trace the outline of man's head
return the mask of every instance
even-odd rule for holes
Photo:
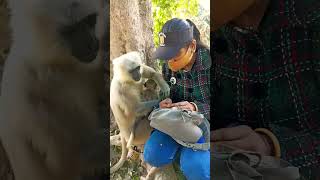
[[[213,31],[219,27],[238,17],[239,16],[253,4],[258,0],[216,0],[214,1],[213,2],[213,11],[212,9],[213,15],[211,16],[213,19],[213,27],[210,29],[213,29]]]
[[[196,27],[194,27],[191,23],[186,20],[174,18],[165,23],[162,28],[161,32],[159,34],[159,46],[156,51],[153,55],[152,59],[160,59],[168,61],[169,68],[173,70],[173,71],[177,71],[183,68],[190,63],[191,60],[196,49],[196,43],[197,45],[196,37],[194,37],[194,31],[197,31]]]

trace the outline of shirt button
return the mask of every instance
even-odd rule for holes
[[[263,83],[258,83],[260,82],[252,84],[252,94],[255,98],[260,99],[265,98],[267,96],[267,92],[266,87]]]
[[[181,79],[181,74],[177,74],[177,78],[180,79]]]
[[[248,48],[248,53],[253,54],[251,55],[257,56],[261,54],[262,53],[262,49],[260,48],[262,48],[258,42],[254,40],[252,40],[248,42],[248,45],[247,50]]]
[[[188,88],[188,92],[191,93],[193,92],[193,88]]]

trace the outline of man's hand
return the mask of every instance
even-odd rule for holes
[[[180,109],[190,110],[192,111],[196,111],[196,110],[195,106],[191,103],[187,101],[181,101],[183,102],[174,103],[173,102],[172,107],[176,107]]]
[[[211,131],[211,142],[213,142],[213,144],[221,144],[225,145],[244,150],[252,151],[260,153],[263,155],[272,155],[272,148],[270,144],[268,141],[267,137],[252,130],[249,126],[246,126],[242,125],[244,126],[240,126],[229,128],[224,128],[213,131]]]
[[[171,108],[172,106],[172,100],[169,98],[167,98],[163,100],[159,103],[159,107],[162,108]]]

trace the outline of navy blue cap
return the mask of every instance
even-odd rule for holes
[[[163,27],[161,32],[159,34],[159,46],[154,53],[152,57],[152,59],[157,59],[168,60],[172,58],[178,54],[179,50],[187,45],[193,38],[193,26],[192,26],[185,20],[180,19],[176,18],[173,18],[165,23]]]

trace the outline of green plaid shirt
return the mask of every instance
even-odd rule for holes
[[[170,96],[173,102],[188,101],[193,102],[197,105],[199,112],[203,114],[210,121],[210,75],[211,59],[209,50],[201,48],[196,51],[197,54],[195,62],[191,70],[187,72],[181,71],[174,73],[169,69],[167,63],[164,64],[162,68],[162,72],[165,80],[169,83],[171,89]],[[174,84],[171,83],[170,80],[172,77],[176,79],[176,83]]]
[[[272,131],[280,141],[282,154],[282,158],[300,168],[300,172],[309,180],[314,179],[320,179],[320,0],[270,0],[269,6],[257,32],[241,29],[228,24],[213,34],[212,49],[213,74],[212,113],[213,127],[218,128],[235,125],[248,125],[253,128],[265,127]]]

